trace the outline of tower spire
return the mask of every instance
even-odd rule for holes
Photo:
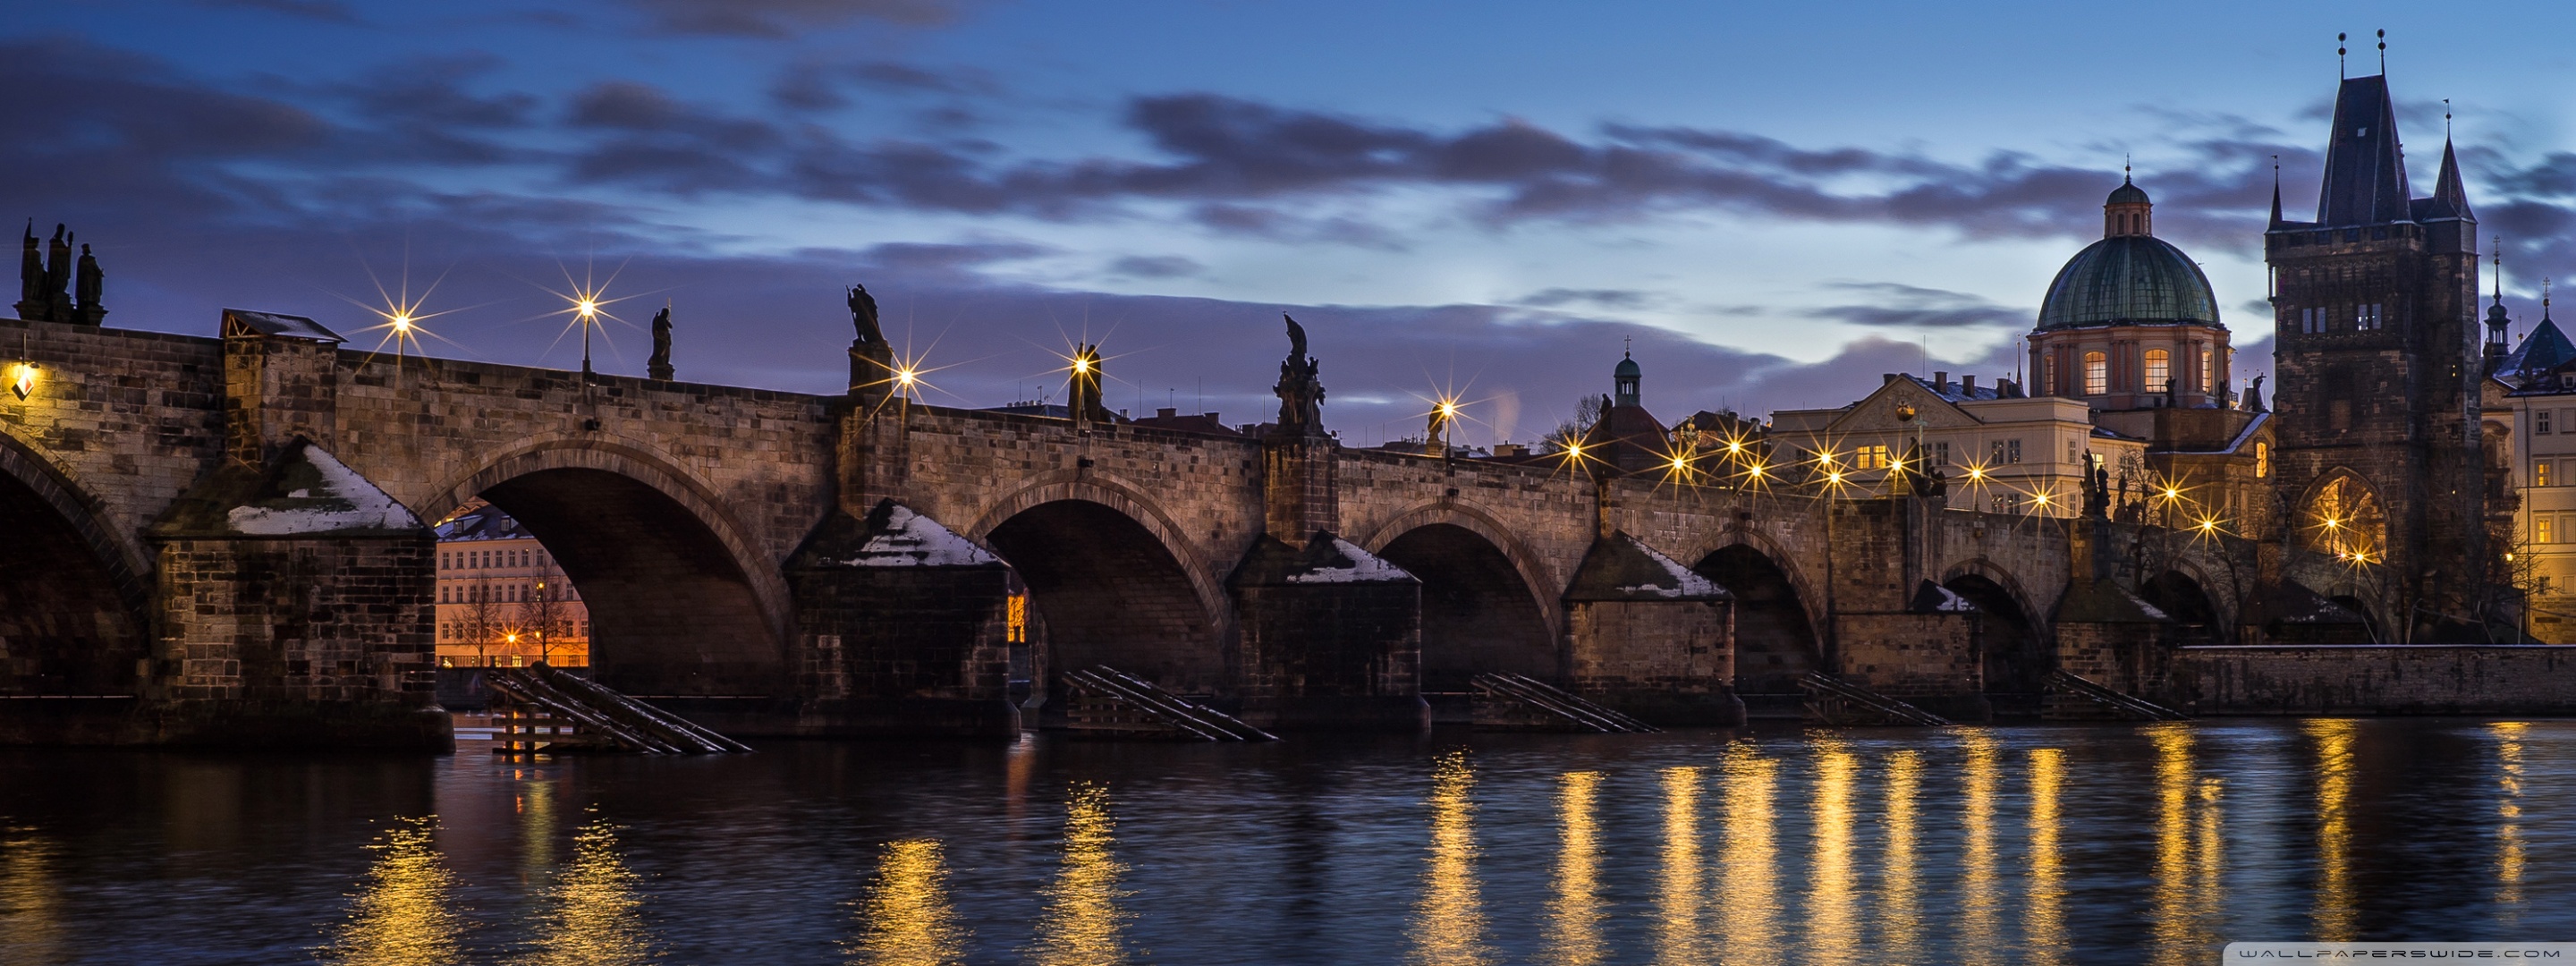
[[[2281,188],[2281,169],[2278,154],[2272,155],[2274,179],[2271,212],[2271,226],[2276,228],[2284,224]]]

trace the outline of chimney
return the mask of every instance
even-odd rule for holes
[[[1176,408],[1158,408],[1156,411],[1156,418],[1166,420],[1176,418]]]
[[[1961,394],[1973,397],[1976,391],[1977,377],[1972,374],[1963,374],[1961,378]]]
[[[1891,384],[1897,380],[1899,374],[1893,373],[1882,373],[1883,385]]]
[[[1949,373],[1945,371],[1934,371],[1934,387],[1936,391],[1947,392],[1949,385]]]

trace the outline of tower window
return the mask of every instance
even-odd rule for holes
[[[2381,328],[2383,319],[2383,305],[2379,303],[2371,303],[2359,306],[2356,315],[2357,329],[2362,330],[2376,330]]]
[[[2146,381],[2144,388],[2151,392],[2162,392],[2171,376],[2170,353],[2164,349],[2151,349],[2144,354],[2144,361]]]
[[[2096,351],[2085,353],[2083,359],[2084,394],[2089,395],[2102,395],[2108,392],[2107,373],[2107,359],[2104,353]]]
[[[2325,331],[2326,309],[2322,307],[2312,307],[2300,309],[2301,332],[2309,334],[2321,333]]]
[[[2205,394],[2215,392],[2215,374],[2213,366],[2213,349],[2204,345],[2200,350],[2199,356],[2200,378],[2200,391]]]

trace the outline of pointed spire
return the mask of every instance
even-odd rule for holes
[[[2447,138],[2437,178],[2437,185],[2432,199],[2437,210],[2436,217],[2445,215],[2466,219],[2473,218],[2465,192],[2452,142]]]
[[[2279,156],[2276,154],[2272,156],[2274,180],[2272,199],[2270,225],[2276,229],[2284,225]]]
[[[2326,155],[2317,222],[2330,227],[2373,225],[2411,219],[2411,197],[2391,98],[2383,76],[2346,79],[2339,88]]]

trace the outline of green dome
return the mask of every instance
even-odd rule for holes
[[[1624,358],[1614,369],[1614,379],[1632,379],[1641,377],[1641,367],[1631,358]]]
[[[2037,321],[2041,330],[2130,322],[2219,324],[2219,312],[2210,283],[2198,266],[2177,248],[2150,235],[2120,235],[2099,240],[2072,257],[2050,285]]]

